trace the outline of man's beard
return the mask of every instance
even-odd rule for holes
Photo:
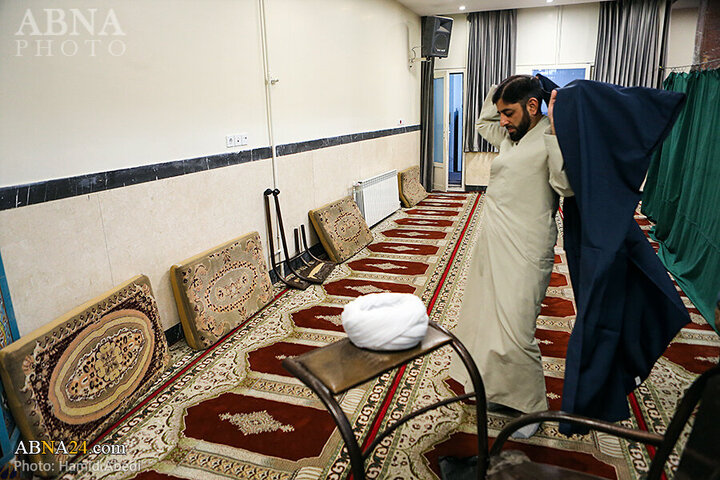
[[[531,121],[530,117],[526,109],[523,107],[523,117],[519,125],[515,127],[515,131],[513,132],[508,131],[510,137],[512,141],[517,142],[527,133],[530,127]]]

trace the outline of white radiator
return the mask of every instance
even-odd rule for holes
[[[368,225],[373,226],[399,209],[400,205],[398,188],[397,171],[393,170],[371,178],[357,182],[353,187],[355,200],[359,207]]]

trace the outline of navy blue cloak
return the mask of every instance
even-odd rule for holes
[[[689,315],[664,267],[634,219],[634,213],[641,196],[640,188],[648,168],[652,152],[659,147],[669,132],[685,100],[684,94],[641,87],[623,87],[594,81],[578,80],[558,90],[554,112],[554,123],[568,178],[575,195],[564,200],[564,246],[577,308],[577,316],[567,349],[562,407],[565,411],[611,421],[629,418],[627,395],[647,378],[654,364],[680,329],[690,321]],[[582,433],[586,431],[563,423],[560,430],[564,433]],[[541,79],[547,89],[552,90],[546,79]]]

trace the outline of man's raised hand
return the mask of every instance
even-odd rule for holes
[[[557,90],[553,90],[551,94],[551,96],[550,100],[548,104],[548,116],[550,120],[551,126],[551,132],[554,136],[555,135],[555,131],[553,113],[554,105],[556,98],[557,94]]]

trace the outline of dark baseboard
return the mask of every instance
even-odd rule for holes
[[[49,180],[28,184],[5,187],[0,187],[0,210],[5,210],[118,188],[219,168],[272,158],[272,149],[268,147],[260,147],[254,149],[160,163],[66,178]],[[420,130],[419,124],[376,131],[371,131],[281,145],[276,146],[276,155],[282,156],[388,136],[402,134]]]

